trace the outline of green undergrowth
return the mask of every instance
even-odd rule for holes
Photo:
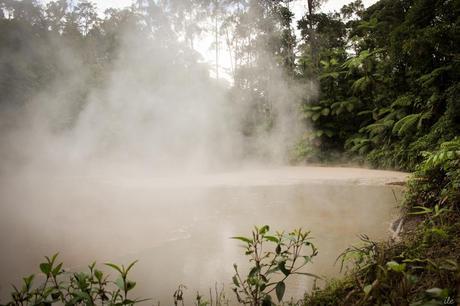
[[[304,300],[304,305],[419,305],[457,305],[460,301],[460,271],[459,267],[460,257],[460,139],[456,137],[453,141],[445,142],[434,153],[425,153],[425,161],[419,165],[409,183],[405,201],[402,231],[398,238],[383,242],[373,242],[363,235],[361,245],[348,248],[339,258],[342,262],[352,266],[344,278],[331,281],[322,289],[318,289],[307,295]]]

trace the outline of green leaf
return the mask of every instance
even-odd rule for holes
[[[361,129],[360,128],[360,132],[363,132],[367,131],[372,136],[374,135],[383,133],[387,128],[388,130],[388,125],[384,123],[378,122],[371,124]]]
[[[312,118],[313,121],[317,121],[321,115],[320,113],[314,113],[311,118]]]
[[[286,287],[284,282],[278,282],[275,289],[277,298],[279,302],[281,302],[283,298],[285,291]]]
[[[424,75],[417,79],[416,81],[420,84],[425,88],[430,86],[442,75],[448,72],[453,68],[450,64],[449,66],[445,66],[434,69],[431,73],[427,74]]]
[[[266,283],[262,283],[260,286],[260,291],[264,291],[265,290],[267,286]]]
[[[87,288],[89,285],[87,281],[89,277],[88,275],[82,272],[80,273],[74,273],[74,276],[78,283],[79,288],[83,290]]]
[[[403,107],[407,107],[411,106],[414,102],[415,101],[415,97],[412,95],[401,95],[403,96],[399,96],[392,104],[391,107],[394,108]]]
[[[354,108],[354,104],[350,102],[347,102],[345,105],[346,108],[348,112],[352,112]]]
[[[46,260],[47,259],[51,266],[53,265],[59,253],[55,253],[51,258],[51,260],[49,257],[45,256]]]
[[[415,127],[417,123],[420,119],[422,117],[422,113],[417,113],[419,114],[412,114],[405,117],[396,122],[393,127],[392,132],[401,136],[405,134],[414,127]]]
[[[139,261],[137,260],[136,260],[132,262],[127,268],[125,272],[126,275],[132,267]]]
[[[123,273],[122,269],[118,266],[112,263],[106,263],[104,264],[114,269],[120,273],[120,274],[124,274]]]
[[[45,275],[49,275],[51,271],[51,265],[48,263],[41,263],[39,267],[40,267],[40,269]]]
[[[254,277],[254,275],[260,271],[260,268],[256,267],[253,267],[250,271],[248,275],[248,278]]]
[[[267,225],[265,225],[259,229],[259,234],[262,235],[263,235],[269,231],[269,226]]]
[[[324,133],[329,137],[331,137],[335,135],[335,132],[332,130],[326,130],[328,129],[324,130]]]
[[[440,269],[451,271],[458,271],[459,269],[458,265],[456,261],[451,259],[446,259],[442,265],[441,264]]]
[[[33,280],[35,276],[34,274],[29,275],[31,276],[25,277],[24,276],[23,280],[27,288],[31,288],[30,287],[32,284]]]
[[[370,115],[374,112],[370,110],[365,110],[367,111],[362,111],[356,114],[359,116]]]
[[[351,87],[351,88],[354,93],[363,92],[368,87],[371,82],[371,81],[370,77],[366,76],[364,76],[354,82]]]
[[[236,287],[240,287],[240,285],[238,280],[235,274],[232,278],[233,282]]]
[[[129,291],[133,289],[136,285],[136,283],[137,282],[128,280],[126,284],[126,288],[128,292]]]
[[[428,208],[421,206],[415,206],[414,209],[418,209],[418,211],[409,212],[408,214],[411,215],[416,215],[429,214],[433,212],[434,211],[430,208]]]
[[[273,305],[271,300],[271,296],[270,295],[266,295],[262,302],[262,306],[271,306]]]
[[[290,271],[285,267],[286,262],[285,261],[281,261],[278,263],[278,267],[282,273],[286,276],[290,275]]]
[[[99,270],[96,269],[94,272],[94,274],[97,280],[101,281],[102,280],[103,272]]]
[[[369,295],[370,292],[372,288],[372,285],[370,284],[366,286],[363,288],[363,290],[365,294],[365,295]]]
[[[231,239],[239,240],[247,243],[250,244],[252,243],[252,240],[246,237],[238,236],[234,236],[236,237],[231,237]]]
[[[324,73],[320,75],[319,79],[321,80],[323,79],[330,78],[337,79],[339,76],[340,75],[339,72],[327,72],[329,73]]]
[[[425,291],[429,294],[429,295],[437,297],[444,298],[448,297],[449,293],[450,292],[446,289],[435,288],[431,288]]]
[[[406,264],[400,264],[394,261],[389,261],[391,262],[387,262],[387,264],[386,264],[389,269],[399,273],[404,272],[406,268]]]
[[[73,293],[74,296],[79,298],[79,300],[81,300],[90,301],[91,299],[91,298],[88,293],[80,291],[77,291]]]
[[[276,254],[278,254],[278,256],[281,252],[281,246],[282,245],[278,244],[275,250]]]
[[[52,271],[53,276],[56,276],[61,273],[61,270],[63,263],[61,263],[57,265]]]
[[[124,280],[120,277],[116,279],[115,282],[116,285],[120,290],[124,290]]]
[[[264,236],[265,239],[272,242],[279,243],[279,239],[277,237],[271,236]]]

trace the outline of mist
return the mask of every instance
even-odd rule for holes
[[[307,228],[314,231],[324,255],[311,270],[326,277],[340,273],[333,264],[338,254],[362,232],[385,238],[390,221],[397,216],[394,191],[382,185],[394,180],[405,180],[406,174],[355,169],[318,169],[310,167],[292,167],[298,145],[316,133],[302,109],[319,97],[318,81],[308,77],[299,63],[293,17],[286,3],[256,2],[217,6],[215,1],[136,1],[127,9],[109,10],[101,16],[90,2],[53,1],[46,4],[15,0],[11,6],[0,4],[1,30],[0,77],[0,194],[0,246],[4,250],[0,264],[0,299],[10,290],[7,284],[32,271],[43,256],[59,251],[69,271],[82,271],[90,261],[126,263],[140,258],[134,277],[140,281],[135,294],[168,304],[177,285],[184,283],[194,290],[206,291],[217,282],[230,289],[232,262],[244,260],[237,245],[228,237],[247,234],[255,224],[269,224],[275,229]],[[214,36],[214,31],[221,35],[232,59],[233,66],[228,78],[215,79],[216,71],[193,46]],[[291,297],[300,298],[313,285],[312,280],[299,279],[292,282]],[[311,146],[317,150],[322,144],[321,134]]]
[[[53,36],[47,38],[51,46],[53,57],[37,54],[43,66],[52,66],[59,72],[44,85],[35,89],[19,107],[11,106],[1,114],[6,126],[2,131],[1,169],[20,169],[27,172],[42,171],[48,172],[99,171],[134,168],[148,174],[171,172],[203,171],[240,167],[244,165],[265,163],[284,164],[289,160],[289,151],[298,139],[305,126],[298,114],[300,103],[307,93],[307,86],[288,81],[281,68],[277,67],[272,58],[264,58],[258,65],[271,65],[267,90],[252,88],[265,101],[262,107],[244,99],[247,93],[231,89],[228,81],[212,79],[209,75],[210,67],[203,63],[201,55],[186,45],[171,28],[170,20],[157,18],[153,31],[146,32],[142,19],[132,23],[127,21],[118,25],[115,49],[109,51],[113,58],[101,67],[94,67],[94,63],[85,58],[97,42],[90,39],[88,50],[78,53],[68,40]],[[254,124],[252,117],[262,115],[269,126],[251,127],[251,131],[244,130],[245,121]],[[23,57],[37,57],[35,47],[20,49]],[[261,111],[260,107],[268,108]]]

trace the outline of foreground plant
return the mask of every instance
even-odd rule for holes
[[[57,263],[57,259],[58,253],[50,257],[45,256],[46,261],[39,265],[41,272],[44,276],[44,280],[40,283],[34,283],[35,278],[34,274],[24,278],[22,287],[18,288],[13,285],[14,292],[11,295],[11,300],[4,305],[49,305],[53,304],[76,305],[132,305],[146,300],[132,299],[128,298],[128,294],[135,286],[137,283],[128,279],[128,273],[137,261],[132,262],[128,267],[120,266],[110,263],[104,264],[118,272],[119,276],[113,281],[100,270],[96,269],[95,262],[88,266],[89,272],[66,272],[63,268],[63,263]]]
[[[274,291],[279,302],[283,300],[286,287],[285,280],[292,275],[305,275],[311,277],[317,278],[316,275],[302,271],[303,268],[316,256],[318,252],[316,248],[311,242],[310,232],[299,229],[293,231],[289,233],[278,232],[273,235],[269,234],[269,226],[266,225],[260,228],[255,227],[251,237],[232,237],[232,238],[243,242],[245,249],[245,255],[249,256],[249,261],[251,265],[249,272],[246,277],[242,276],[238,269],[238,265],[234,264],[235,274],[233,277],[234,291],[237,297],[239,303],[246,304],[253,306],[266,305],[273,305],[271,295]]]

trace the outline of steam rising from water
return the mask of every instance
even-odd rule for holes
[[[157,39],[145,39],[145,34],[126,26],[120,33],[121,37],[116,59],[102,76],[103,81],[92,79],[92,69],[100,69],[86,63],[73,52],[72,47],[52,39],[58,52],[53,64],[59,66],[60,74],[49,87],[43,88],[19,110],[13,108],[10,112],[1,114],[8,122],[2,132],[1,170],[19,165],[29,171],[48,171],[53,168],[60,172],[73,171],[71,167],[92,169],[115,164],[140,168],[147,172],[168,171],[206,170],[232,166],[237,167],[244,163],[260,160],[281,163],[287,160],[287,152],[304,128],[297,117],[300,100],[306,93],[303,86],[288,84],[281,71],[271,76],[272,84],[268,100],[273,113],[276,117],[270,130],[265,129],[249,137],[243,133],[241,126],[244,117],[251,116],[251,103],[229,94],[229,88],[223,83],[210,78],[208,68],[197,60],[198,54],[181,44],[159,34]],[[85,96],[74,99],[81,88],[90,88]]]

